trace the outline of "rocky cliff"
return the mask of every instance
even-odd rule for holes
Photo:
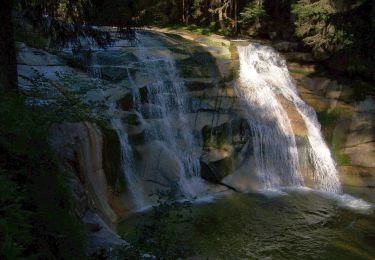
[[[116,222],[126,217],[135,206],[125,178],[127,169],[123,167],[120,141],[111,122],[112,117],[120,119],[134,155],[134,168],[139,174],[142,187],[146,196],[160,188],[164,188],[177,181],[179,165],[174,155],[167,152],[168,147],[146,134],[147,127],[161,120],[155,114],[146,112],[159,108],[151,102],[147,86],[155,75],[145,75],[135,47],[119,38],[115,45],[106,50],[72,52],[67,50],[51,52],[31,48],[23,44],[19,44],[18,58],[21,89],[29,96],[29,102],[35,102],[40,105],[66,106],[65,100],[81,104],[75,113],[81,115],[74,120],[63,119],[51,127],[51,142],[62,162],[62,166],[72,173],[72,187],[77,203],[77,210],[92,233],[91,248],[103,247],[124,242],[113,232]],[[187,120],[197,141],[193,149],[200,162],[200,175],[213,192],[220,192],[229,189],[246,192],[260,187],[256,175],[251,132],[242,107],[233,87],[237,80],[239,63],[236,46],[247,41],[230,41],[220,36],[204,36],[171,31],[149,33],[159,42],[163,42],[163,48],[150,44],[144,47],[156,56],[169,57],[174,60],[179,76],[184,83],[188,98]],[[289,68],[297,82],[300,94],[318,113],[325,135],[337,161],[342,183],[348,188],[374,187],[375,183],[375,127],[375,106],[373,98],[368,94],[361,93],[361,86],[354,84],[344,84],[328,77],[317,76],[317,70],[309,55],[290,51],[296,46],[291,43],[279,43],[276,48],[288,52]],[[306,127],[297,111],[287,101],[279,97],[282,105],[290,118],[299,151],[306,149]],[[307,185],[312,185],[309,172],[313,169],[301,152],[299,161],[306,166],[302,170]],[[137,101],[141,104],[142,118],[134,108]],[[139,95],[140,102],[134,99],[135,90]]]

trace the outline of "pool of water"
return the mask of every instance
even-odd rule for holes
[[[267,191],[249,194],[233,194],[219,197],[209,203],[193,204],[193,210],[194,228],[191,229],[194,255],[204,259],[328,259],[375,259],[375,217],[373,205],[347,195],[341,196],[333,196],[309,190],[297,190]],[[138,221],[142,220],[142,215],[133,217],[121,224],[121,230],[130,231]]]

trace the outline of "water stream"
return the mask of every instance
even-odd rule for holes
[[[146,86],[147,90],[147,101],[148,105],[144,106],[138,90],[133,91],[134,109],[143,122],[149,119],[145,133],[146,142],[157,141],[163,144],[163,149],[175,159],[178,164],[179,188],[183,195],[191,198],[203,194],[205,190],[205,186],[200,176],[200,168],[199,155],[194,151],[194,147],[197,147],[197,138],[194,137],[193,132],[186,115],[188,112],[187,93],[184,82],[179,76],[173,59],[168,53],[168,49],[163,44],[149,36],[142,34],[138,34],[137,38],[139,42],[136,52],[137,57],[142,65],[141,72],[153,78]],[[154,48],[149,48],[150,44]]]
[[[121,118],[116,117],[115,115],[117,111],[116,104],[112,103],[110,106],[110,110],[113,115],[111,122],[113,128],[116,132],[119,138],[121,149],[121,169],[125,177],[126,182],[130,195],[131,195],[136,209],[139,209],[145,207],[145,200],[143,190],[138,176],[136,173],[135,165],[135,161],[132,148],[129,142],[128,136],[124,128]]]
[[[131,64],[124,63],[116,66],[124,68],[123,73],[127,73],[126,80],[119,83],[121,87],[131,90],[132,108],[127,113],[133,113],[141,125],[143,144],[134,144],[130,142],[126,125],[120,116],[113,116],[110,123],[120,139],[122,167],[129,193],[133,199],[136,210],[151,204],[145,198],[151,190],[147,188],[147,181],[152,181],[157,184],[175,186],[184,197],[192,198],[206,196],[208,188],[200,175],[200,157],[201,148],[199,136],[194,133],[188,119],[189,109],[189,93],[175,63],[175,57],[160,39],[149,33],[137,33],[136,46],[131,46],[134,57]],[[240,62],[240,77],[235,89],[245,111],[251,131],[257,174],[261,185],[267,189],[282,187],[305,187],[305,177],[300,170],[306,166],[301,164],[295,136],[289,116],[281,99],[285,100],[300,116],[305,124],[309,146],[307,154],[313,169],[311,178],[315,183],[316,188],[325,192],[340,193],[341,189],[334,162],[321,134],[315,111],[302,101],[298,94],[296,87],[287,69],[285,60],[272,48],[256,44],[238,47]],[[102,77],[102,67],[115,66],[110,64],[100,65],[94,52],[88,72],[94,77]],[[116,96],[110,105],[110,114],[120,115],[122,111],[116,104]],[[135,149],[147,150],[147,155],[142,155],[142,162],[138,163],[134,157]],[[152,165],[148,175],[144,177],[146,171],[142,167]],[[163,165],[163,170],[158,169],[160,164],[173,163],[174,167]],[[160,162],[159,158],[168,158]]]
[[[256,44],[250,44],[246,46],[238,46],[240,61],[240,82],[236,87],[237,94],[242,100],[242,104],[246,108],[248,121],[253,133],[253,141],[258,177],[266,188],[281,186],[299,186],[304,184],[300,169],[297,147],[292,127],[286,111],[280,101],[280,97],[286,99],[301,116],[307,129],[307,136],[310,144],[308,150],[309,160],[313,167],[313,178],[317,189],[329,192],[340,193],[341,189],[334,162],[329,149],[323,139],[315,111],[310,107],[299,97],[295,84],[288,71],[285,61],[273,48]]]

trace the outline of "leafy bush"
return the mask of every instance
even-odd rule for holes
[[[256,2],[251,2],[247,4],[247,5],[244,9],[240,14],[240,18],[239,22],[242,27],[246,27],[254,25],[254,24],[256,21],[258,19],[267,15],[267,14],[263,6],[260,6],[255,3]]]
[[[153,207],[151,211],[138,226],[134,235],[126,238],[131,244],[118,249],[117,253],[121,259],[143,259],[145,255],[156,257],[156,259],[172,259],[185,258],[191,253],[192,247],[192,234],[193,222],[191,206],[191,202],[187,201],[177,201],[177,194],[174,188],[169,190],[160,190],[155,194],[157,197],[157,205]]]
[[[323,0],[319,1],[299,0],[293,7],[292,12],[296,18],[295,24],[296,28],[295,31],[297,36],[302,38],[306,44],[316,49],[321,48],[330,52],[341,49],[346,45],[351,43],[351,37],[344,31],[337,28],[333,21],[338,11],[332,5],[330,1]]]
[[[372,51],[370,51],[375,43],[375,31],[374,22],[373,1],[365,0],[335,1],[327,0],[320,0],[316,1],[308,0],[300,0],[292,6],[292,12],[295,18],[295,31],[296,35],[312,48],[317,55],[329,60],[330,67],[335,70],[341,72],[348,72],[352,75],[361,75],[371,79],[374,72],[374,65],[375,57]]]
[[[57,161],[50,148],[47,136],[49,124],[50,112],[39,107],[30,107],[25,104],[25,98],[1,94],[0,99],[0,212],[1,219],[0,224],[0,259],[30,259],[34,258],[43,259],[85,259],[85,234],[72,205],[69,191],[66,186],[67,176],[59,169]]]

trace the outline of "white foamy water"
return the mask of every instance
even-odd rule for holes
[[[303,186],[303,181],[298,160],[298,153],[295,139],[288,115],[277,98],[279,94],[289,101],[301,116],[308,131],[308,138],[310,146],[308,150],[309,160],[313,167],[313,177],[317,189],[335,193],[341,193],[341,186],[337,174],[336,168],[329,149],[323,139],[315,111],[310,107],[299,97],[295,84],[288,71],[285,61],[273,48],[256,44],[250,44],[246,46],[238,46],[240,61],[240,82],[236,87],[236,91],[247,111],[247,118],[253,134],[253,142],[258,175],[265,188],[281,186]]]
[[[121,149],[121,168],[124,175],[129,192],[133,199],[136,209],[139,209],[145,207],[145,201],[143,193],[143,189],[138,176],[135,169],[135,162],[132,148],[129,142],[127,134],[124,129],[124,126],[120,118],[115,117],[116,111],[114,102],[110,107],[110,112],[112,112],[113,116],[111,120],[112,127],[114,128],[119,138]]]
[[[186,90],[184,82],[179,76],[173,58],[168,54],[169,50],[156,40],[149,36],[142,34],[136,34],[139,42],[135,53],[142,65],[141,72],[153,78],[146,86],[147,90],[147,98],[148,108],[142,107],[140,93],[137,91],[133,91],[133,96],[134,108],[142,118],[139,119],[143,122],[145,117],[153,119],[148,125],[145,131],[146,141],[158,140],[173,158],[177,161],[179,168],[178,172],[179,180],[178,185],[181,192],[188,197],[193,197],[201,195],[205,192],[206,188],[203,181],[200,177],[200,164],[198,155],[194,150],[197,141],[189,124],[186,114],[188,111],[188,105],[186,97]],[[153,45],[151,49],[144,44]]]

